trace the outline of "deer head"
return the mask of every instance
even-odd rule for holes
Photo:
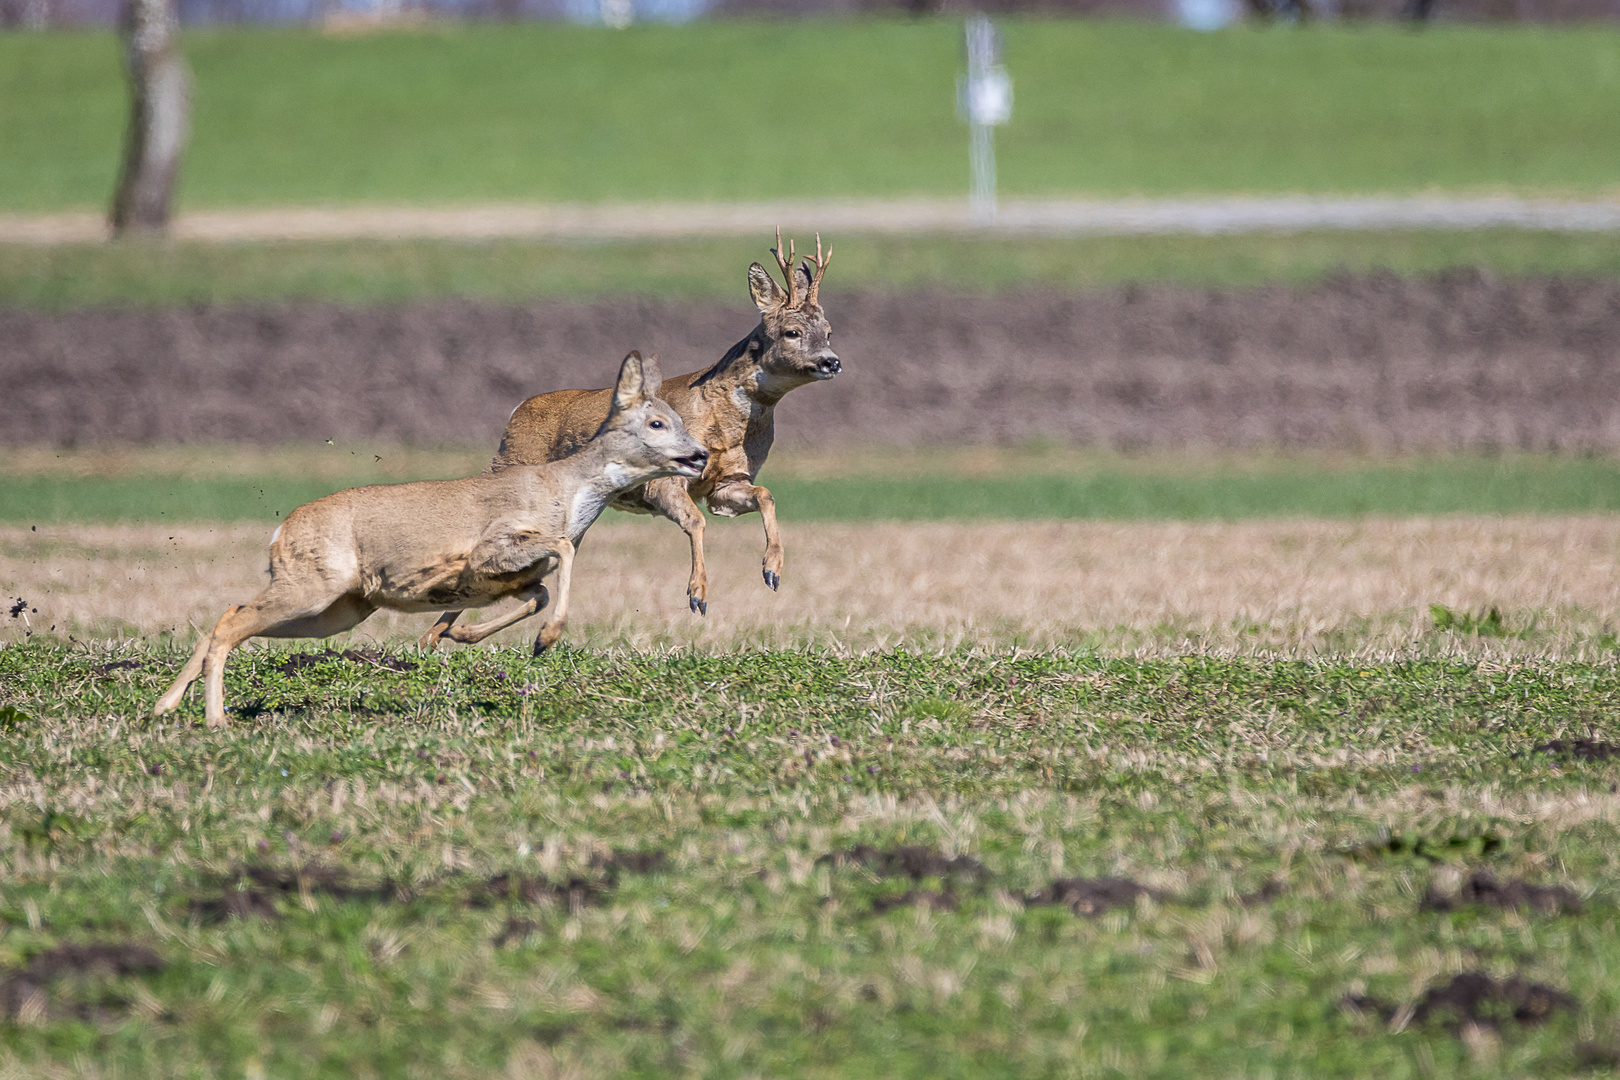
[[[807,260],[794,267],[796,255],[791,241],[784,252],[779,228],[773,254],[787,284],[784,290],[761,264],[755,261],[747,270],[750,293],[763,318],[756,336],[763,346],[758,361],[764,372],[787,388],[810,381],[831,379],[841,371],[841,362],[830,346],[832,330],[818,302],[819,286],[831,259],[831,247],[823,255],[820,237],[817,233],[814,264]]]
[[[708,462],[709,452],[691,436],[677,412],[655,394],[663,381],[657,355],[644,358],[634,350],[624,359],[614,390],[609,414],[596,435],[611,454],[613,465],[637,481],[672,475],[694,478],[701,476]]]

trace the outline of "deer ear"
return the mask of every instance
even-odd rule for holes
[[[801,262],[796,269],[799,287],[798,292],[801,297],[807,297],[814,280],[814,276],[812,268],[808,262]]]
[[[748,268],[748,281],[751,296],[760,312],[764,314],[780,306],[786,300],[786,294],[760,263],[755,262]]]
[[[648,356],[642,360],[641,371],[643,386],[643,396],[647,398],[656,397],[663,381],[659,359],[656,353]]]
[[[622,364],[613,395],[613,407],[615,411],[627,410],[637,404],[646,394],[643,361],[639,351],[632,351],[627,355]]]

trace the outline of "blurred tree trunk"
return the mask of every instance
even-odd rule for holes
[[[188,135],[189,79],[178,45],[178,16],[174,0],[125,0],[120,19],[120,32],[124,42],[132,105],[121,175],[110,215],[115,234],[131,231],[163,231],[170,220],[172,194],[179,162]]]

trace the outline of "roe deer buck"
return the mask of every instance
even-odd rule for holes
[[[835,377],[842,363],[830,346],[831,327],[818,302],[819,287],[832,255],[830,246],[823,256],[819,234],[814,266],[807,259],[797,267],[791,242],[784,257],[780,229],[772,252],[785,277],[785,291],[757,261],[748,268],[749,291],[762,317],[757,327],[709,368],[668,379],[658,392],[680,414],[688,429],[709,451],[709,465],[700,477],[688,479],[673,476],[620,492],[609,501],[615,509],[665,516],[680,526],[691,540],[691,568],[687,593],[692,612],[706,615],[706,574],[703,549],[705,520],[696,503],[706,499],[711,512],[727,518],[757,510],[763,518],[766,546],[761,568],[766,585],[777,590],[783,565],[783,550],[770,491],[752,483],[765,461],[774,439],[773,409],[786,393],[800,386]],[[513,410],[488,473],[556,459],[577,450],[607,415],[611,390],[561,390],[530,397]],[[430,648],[450,632],[458,613],[448,610],[420,641]]]
[[[576,453],[557,461],[468,478],[349,489],[308,503],[291,512],[272,537],[268,585],[252,602],[227,610],[153,709],[156,716],[173,710],[201,671],[205,677],[206,719],[210,727],[224,724],[223,667],[229,652],[250,637],[325,637],[354,627],[380,607],[413,613],[447,607],[459,610],[515,597],[526,602],[511,614],[453,632],[453,640],[474,643],[543,609],[549,598],[541,580],[555,569],[556,604],[535,643],[536,655],[558,641],[567,617],[574,549],[607,502],[619,490],[663,476],[701,476],[709,453],[688,433],[675,410],[653,394],[661,379],[657,361],[632,352],[624,361],[607,412],[594,436]]]

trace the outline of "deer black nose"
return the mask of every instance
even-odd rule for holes
[[[841,371],[841,361],[836,355],[828,354],[817,359],[817,367],[818,371],[828,374],[835,374]]]

